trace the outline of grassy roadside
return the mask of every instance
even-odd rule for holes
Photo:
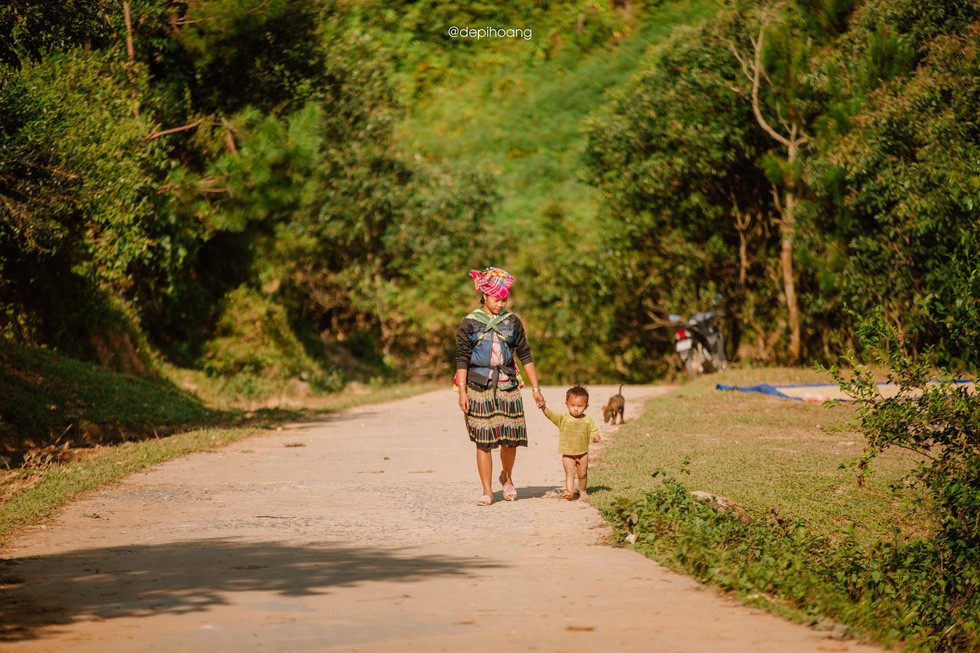
[[[62,356],[52,351],[0,341],[0,454],[6,457],[5,464],[19,464],[19,454],[27,450],[49,447],[94,446],[167,433],[186,425],[200,425],[230,418],[228,414],[205,406],[196,397],[169,382],[114,372]]]
[[[936,629],[936,615],[948,609],[934,570],[943,553],[932,546],[926,512],[914,505],[915,496],[907,488],[900,497],[890,490],[917,462],[910,454],[890,453],[876,460],[875,473],[860,486],[855,471],[839,467],[862,452],[864,439],[851,422],[855,410],[846,404],[831,407],[756,394],[716,390],[716,382],[734,385],[822,383],[828,380],[816,372],[801,370],[734,370],[698,380],[650,403],[642,417],[623,427],[614,437],[592,472],[591,500],[615,527],[618,538],[660,563],[733,594],[749,604],[816,627],[838,638],[871,638],[880,643],[940,651],[953,627]],[[692,499],[691,492],[700,490],[730,499],[747,513],[721,512]],[[825,428],[837,423],[844,428],[828,434]]]
[[[396,400],[433,389],[434,385],[416,384],[349,386],[342,391],[305,398],[303,405],[247,411],[239,408],[209,406],[170,380],[155,380],[114,373],[43,350],[0,342],[0,546],[18,529],[36,522],[85,493],[116,483],[127,475],[181,455],[214,448],[245,438],[261,430],[362,404]]]
[[[876,464],[877,472],[862,486],[858,486],[855,473],[838,467],[863,452],[864,437],[848,424],[853,412],[846,404],[829,408],[822,404],[788,400],[759,394],[715,390],[716,383],[736,385],[825,383],[830,379],[815,371],[794,369],[729,370],[725,374],[705,377],[649,404],[644,415],[619,431],[591,478],[601,488],[592,494],[595,505],[606,512],[617,498],[640,499],[644,489],[660,485],[651,475],[661,467],[682,480],[689,489],[706,491],[729,498],[757,519],[766,519],[774,506],[782,518],[802,518],[816,531],[834,539],[853,529],[856,538],[863,543],[879,541],[897,524],[908,534],[920,533],[925,527],[923,516],[908,503],[897,500],[888,487],[902,478],[914,463],[912,457],[897,453],[884,454]],[[839,422],[846,427],[841,432],[829,434],[823,430]]]

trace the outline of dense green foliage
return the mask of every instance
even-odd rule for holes
[[[980,352],[964,329],[978,296],[980,243],[976,124],[980,3],[948,0],[812,0],[772,3],[684,0],[638,3],[570,1],[497,7],[479,3],[368,3],[133,0],[122,4],[91,0],[73,5],[14,3],[0,11],[0,324],[5,338],[57,347],[70,354],[138,372],[152,369],[155,349],[172,361],[226,375],[247,373],[327,379],[343,374],[336,352],[397,373],[445,370],[451,357],[454,325],[469,303],[466,268],[501,263],[519,274],[514,306],[524,315],[543,370],[557,378],[648,380],[671,367],[670,313],[691,314],[719,294],[729,315],[730,354],[761,361],[831,360],[854,345],[854,317],[878,305],[916,352],[931,347],[940,362],[975,370]],[[242,295],[265,305],[295,342],[235,362],[223,313]],[[527,29],[531,38],[453,39],[449,26]],[[257,335],[239,351],[266,346]]]
[[[850,308],[862,314],[879,305],[919,352],[933,344],[939,360],[977,368],[976,344],[960,332],[978,295],[976,273],[980,242],[976,155],[977,77],[980,7],[977,2],[914,2],[903,0],[872,0],[867,2],[731,3],[715,18],[694,29],[682,30],[656,52],[644,75],[622,93],[612,114],[593,123],[587,154],[591,178],[604,194],[606,249],[618,255],[606,277],[619,285],[609,299],[622,313],[615,330],[633,329],[650,314],[654,325],[669,312],[693,312],[717,291],[740,328],[744,354],[763,359],[792,359],[784,257],[787,238],[800,315],[803,358],[812,360],[840,354],[853,344]],[[743,64],[752,72],[753,44],[758,44],[761,73],[757,118]],[[791,151],[763,128],[762,119],[779,135],[799,138]],[[663,356],[667,338],[653,349]],[[786,222],[791,199],[795,222]]]
[[[144,225],[157,219],[152,201],[153,175],[148,171],[160,163],[160,154],[142,145],[149,124],[132,114],[129,94],[114,75],[112,60],[101,55],[82,52],[72,55],[57,54],[9,79],[0,94],[0,112],[5,124],[0,139],[3,162],[0,171],[0,194],[5,212],[0,229],[0,269],[2,273],[3,312],[13,323],[7,328],[20,337],[64,344],[69,352],[91,355],[91,338],[115,326],[113,300],[133,286],[129,270],[143,256],[149,241]]]
[[[779,237],[772,225],[774,212],[763,162],[769,144],[754,124],[749,105],[729,89],[737,75],[729,53],[712,45],[705,27],[677,31],[672,41],[655,52],[652,64],[618,102],[614,115],[593,125],[587,154],[593,183],[604,190],[609,219],[603,223],[603,251],[611,286],[608,297],[618,311],[613,326],[617,335],[632,325],[651,323],[651,316],[663,318],[674,312],[689,314],[705,308],[704,304],[716,294],[748,302],[749,310],[738,316],[745,326],[772,323],[779,290],[770,272]],[[664,332],[656,357],[663,358],[667,343]],[[734,226],[740,217],[745,221],[741,231]],[[756,356],[769,357],[763,348]]]
[[[450,311],[462,283],[445,275],[470,263],[469,241],[480,234],[493,197],[493,183],[484,173],[419,162],[397,148],[392,131],[403,115],[390,63],[371,36],[352,36],[348,13],[332,3],[282,0],[255,6],[235,0],[218,0],[192,4],[147,0],[131,2],[131,33],[116,4],[94,3],[78,9],[78,34],[98,33],[109,38],[68,40],[51,25],[51,42],[25,36],[37,17],[18,5],[5,14],[14,27],[4,43],[9,52],[0,90],[0,196],[4,210],[0,230],[0,306],[5,336],[23,342],[56,346],[79,357],[117,364],[111,343],[125,340],[133,354],[126,368],[144,372],[152,363],[143,338],[177,361],[224,374],[243,370],[280,376],[283,369],[321,379],[338,373],[315,342],[344,342],[355,356],[386,356],[385,364],[412,361],[423,368],[450,348]],[[214,350],[226,339],[218,315],[234,301],[221,301],[229,293],[260,293],[284,311],[286,323],[306,346],[289,352],[272,342],[267,352],[216,366]],[[266,347],[265,338],[255,337],[244,348]],[[132,56],[122,41],[133,36]]]

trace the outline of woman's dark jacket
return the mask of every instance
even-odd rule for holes
[[[467,382],[482,387],[488,387],[497,383],[499,372],[503,372],[516,382],[518,375],[514,358],[515,354],[522,364],[526,365],[533,362],[532,356],[523,325],[519,318],[512,313],[508,313],[497,326],[498,336],[503,356],[503,365],[491,367],[490,360],[492,341],[492,334],[488,333],[481,339],[480,335],[487,331],[487,326],[479,321],[468,316],[463,319],[457,332],[456,370],[467,369]]]

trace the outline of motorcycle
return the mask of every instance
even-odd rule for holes
[[[724,349],[724,340],[720,325],[725,313],[719,309],[696,313],[681,326],[677,327],[675,333],[675,347],[690,378],[694,380],[698,375],[714,371],[722,371],[728,367]],[[672,314],[668,317],[671,322],[684,322],[680,316]]]

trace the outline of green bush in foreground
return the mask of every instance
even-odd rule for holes
[[[835,378],[857,406],[861,429],[867,439],[864,454],[853,462],[862,479],[872,471],[871,465],[879,454],[889,449],[903,449],[915,453],[920,460],[905,480],[907,484],[924,488],[934,523],[935,538],[951,551],[962,549],[980,550],[980,394],[970,391],[966,385],[953,380],[956,375],[947,372],[947,379],[940,382],[930,382],[934,372],[923,360],[914,358],[900,340],[895,330],[884,322],[879,315],[863,320],[859,332],[862,339],[870,344],[877,363],[886,365],[891,371],[887,378],[899,388],[896,396],[884,397],[869,368],[853,365],[854,372],[848,378],[838,369],[831,370]]]
[[[942,540],[924,539],[904,542],[897,538],[864,549],[848,534],[838,541],[813,533],[802,520],[749,521],[730,513],[720,512],[695,500],[681,482],[659,470],[662,487],[647,491],[639,502],[620,500],[607,510],[607,518],[613,523],[621,540],[634,541],[639,550],[678,566],[698,580],[740,594],[751,602],[807,621],[813,625],[839,622],[834,634],[841,636],[863,632],[887,644],[902,642],[922,650],[943,651],[977,650],[980,645],[980,616],[977,612],[980,548],[961,540],[955,549]]]

